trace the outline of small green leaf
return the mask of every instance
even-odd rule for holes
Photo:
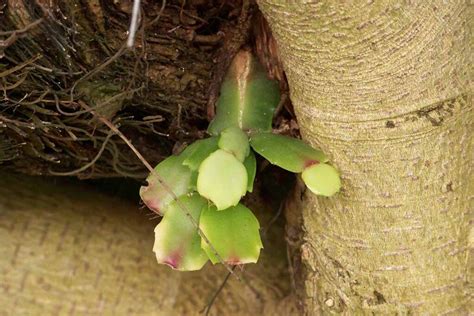
[[[257,219],[251,211],[242,204],[227,209],[223,211],[218,211],[215,206],[205,206],[201,214],[200,223],[200,227],[204,234],[209,240],[221,258],[228,264],[235,264],[256,263],[259,257],[260,251],[263,246],[260,238],[259,229],[260,227]],[[219,263],[219,259],[215,256],[214,252],[208,244],[203,240],[201,240],[201,246],[207,254],[213,264]]]
[[[274,111],[280,100],[279,86],[277,81],[269,79],[264,69],[250,52],[243,50],[238,53],[232,62],[221,86],[220,96],[217,102],[216,109],[216,115],[214,119],[210,124],[208,130],[212,135],[217,135],[225,129],[232,126],[237,127],[243,130],[253,130],[270,131],[271,127]]]
[[[197,185],[198,171],[193,171],[192,173],[189,187],[190,191],[197,191]]]
[[[254,133],[251,135],[250,142],[253,149],[259,154],[265,158],[271,163],[276,165],[286,170],[297,173],[302,172],[307,167],[313,164],[321,162],[325,162],[328,160],[325,154],[321,151],[313,148],[301,140],[281,135],[278,135],[270,133],[260,132],[262,133]]]
[[[244,161],[243,163],[247,171],[248,178],[247,191],[249,192],[253,192],[253,188],[256,172],[256,161],[255,154],[251,150],[249,154],[247,157]]]
[[[173,201],[173,197],[171,193],[163,187],[159,181],[158,177],[161,177],[166,183],[166,184],[174,193],[178,197],[189,192],[190,188],[192,173],[190,169],[182,164],[183,162],[183,158],[179,156],[170,156],[157,165],[147,178],[148,186],[142,186],[140,189],[140,196],[144,203],[152,210],[162,215],[166,212],[166,206]]]
[[[218,144],[219,148],[231,153],[240,161],[243,162],[245,158],[249,155],[250,148],[247,134],[246,134],[239,128],[235,127],[231,127],[222,131],[219,138]]]
[[[197,181],[197,188],[199,193],[213,202],[219,210],[222,210],[235,205],[239,202],[241,197],[246,193],[248,179],[247,172],[243,164],[239,161],[231,154],[221,149],[220,148],[203,161],[199,169],[199,173]]]
[[[196,228],[181,208],[180,210],[180,204],[185,205],[186,209],[195,220],[199,222],[201,211],[208,202],[197,194],[189,196],[183,196],[177,199],[182,203],[174,201],[169,205],[166,213],[160,223],[155,227],[155,240],[153,250],[155,252],[158,263],[162,264],[166,264],[174,269],[184,271],[192,271],[201,269],[207,261],[208,257],[201,247],[201,239]]]
[[[198,169],[203,160],[207,158],[211,153],[218,149],[218,137],[211,137],[209,138],[203,139],[195,141],[195,142],[187,147],[180,155],[184,157],[183,164],[189,167],[193,171]]]
[[[327,196],[331,196],[338,192],[341,186],[340,176],[335,168],[327,164],[322,163],[313,165],[305,169],[302,173],[302,178],[308,188],[314,193],[320,195]]]

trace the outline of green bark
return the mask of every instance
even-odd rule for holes
[[[469,309],[469,219],[473,195],[473,123],[472,90],[469,86],[468,60],[471,41],[468,24],[472,16],[466,3],[400,3],[396,1],[370,2],[356,2],[320,1],[313,4],[283,4],[279,1],[261,0],[259,4],[270,25],[278,43],[289,84],[291,96],[304,139],[323,150],[341,173],[343,192],[331,198],[319,197],[309,193],[304,195],[303,212],[305,239],[301,251],[306,270],[304,306],[308,314],[466,314]]]

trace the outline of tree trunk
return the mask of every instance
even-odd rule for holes
[[[224,279],[227,272],[223,266],[207,264],[202,271],[184,272],[172,271],[169,267],[157,264],[152,250],[154,233],[153,229],[157,222],[148,211],[138,209],[137,203],[114,196],[98,193],[96,187],[56,179],[56,184],[41,178],[10,174],[1,172],[0,180],[0,315],[201,315],[200,310],[205,307]],[[259,264],[246,266],[243,275],[247,283],[239,282],[232,276],[212,307],[210,315],[295,315],[296,307],[291,291],[287,266],[282,221],[277,221],[263,237],[265,247]],[[260,201],[252,200],[250,205],[260,211],[256,214],[263,225],[271,221],[273,212]]]
[[[469,222],[474,190],[472,137],[473,123],[472,91],[469,85],[469,62],[471,40],[467,22],[473,19],[468,3],[424,2],[353,2],[321,1],[302,4],[285,4],[270,0],[259,0],[259,6],[268,20],[278,44],[290,87],[290,93],[304,138],[330,155],[331,161],[342,173],[343,192],[331,198],[317,197],[309,193],[304,195],[303,210],[305,241],[301,251],[306,270],[304,303],[307,314],[467,314],[469,309]]]

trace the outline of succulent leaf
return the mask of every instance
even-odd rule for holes
[[[159,177],[165,181],[167,186],[172,190],[177,197],[185,194],[189,192],[191,183],[192,173],[190,169],[182,164],[183,162],[183,158],[179,156],[171,156],[159,163],[146,179],[149,185],[140,187],[140,197],[147,206],[147,207],[161,215],[165,214],[167,205],[174,199],[171,193],[163,187],[163,186],[159,181]]]
[[[340,178],[337,170],[333,167],[327,164],[322,163],[313,165],[305,169],[302,173],[302,178],[308,188],[314,193],[320,195],[327,196],[331,196],[338,192],[341,186]]]
[[[248,192],[253,192],[253,187],[256,174],[256,160],[255,155],[252,150],[251,152],[250,150],[249,154],[243,163],[247,171],[248,180],[247,189]]]
[[[221,132],[218,143],[219,148],[227,151],[233,154],[239,161],[243,162],[245,158],[249,155],[250,148],[247,134],[243,132],[240,128],[236,127],[229,127]]]
[[[268,78],[266,72],[250,51],[243,50],[238,53],[232,62],[221,86],[220,96],[217,102],[216,109],[216,115],[214,119],[210,124],[208,130],[212,135],[217,135],[225,129],[232,126],[237,127],[243,130],[253,130],[270,131],[271,127],[274,111],[279,102],[280,98],[279,87],[277,82]]]
[[[277,165],[286,170],[297,173],[302,172],[307,167],[316,163],[325,162],[328,160],[325,154],[321,151],[313,148],[301,140],[281,135],[264,132],[251,133],[250,143],[253,149],[259,154],[265,158],[271,163]]]
[[[198,171],[192,171],[192,173],[189,186],[189,191],[197,191],[197,185]]]
[[[259,222],[252,212],[242,204],[238,204],[223,211],[218,211],[215,206],[209,205],[204,207],[201,213],[200,224],[200,228],[209,240],[221,258],[228,264],[235,264],[256,263],[259,257],[260,251],[263,246],[260,238],[259,229]],[[215,256],[214,252],[208,244],[203,240],[201,240],[201,246],[207,254],[213,264],[219,263],[219,259]]]
[[[204,139],[198,140],[193,143],[186,148],[180,155],[184,158],[183,164],[188,167],[193,171],[198,170],[201,163],[205,159],[213,152],[218,149],[218,137],[211,137]]]
[[[160,223],[155,227],[155,241],[153,247],[158,263],[167,265],[177,270],[186,271],[192,271],[201,269],[207,261],[208,257],[201,247],[201,239],[196,228],[181,208],[180,210],[180,205],[177,201],[173,201],[168,207],[167,211]],[[206,204],[207,206],[207,201],[196,193],[190,196],[182,196],[178,199],[182,204],[186,206],[186,209],[195,220],[199,222],[201,211]]]
[[[199,173],[197,181],[197,189],[200,194],[210,200],[216,205],[217,209],[222,210],[235,205],[239,202],[241,197],[246,194],[248,179],[247,172],[243,164],[233,155],[220,148],[202,162],[199,169]]]

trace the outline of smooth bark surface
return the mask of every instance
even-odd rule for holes
[[[179,272],[158,264],[152,251],[155,221],[151,220],[149,211],[139,209],[135,203],[95,192],[92,187],[61,181],[55,184],[44,179],[0,173],[0,315],[204,315],[199,312],[208,303],[227,273],[224,267],[207,264],[201,272]],[[297,315],[290,287],[281,222],[272,226],[263,237],[265,247],[258,265],[247,265],[243,275],[247,283],[239,282],[232,277],[216,300],[210,315]],[[262,223],[268,223],[273,215],[267,208],[260,208],[259,219]]]
[[[468,22],[473,16],[467,3],[421,2],[401,4],[397,1],[359,2],[322,1],[304,4],[283,4],[279,1],[261,0],[259,4],[277,40],[289,83],[291,96],[304,138],[315,146],[322,148],[342,174],[343,192],[331,198],[317,197],[309,193],[304,196],[303,207],[305,242],[301,250],[306,269],[304,305],[308,314],[332,313],[361,314],[442,314],[465,315],[469,309],[469,225],[473,194],[473,123],[472,90],[469,85],[469,61],[471,41]]]

